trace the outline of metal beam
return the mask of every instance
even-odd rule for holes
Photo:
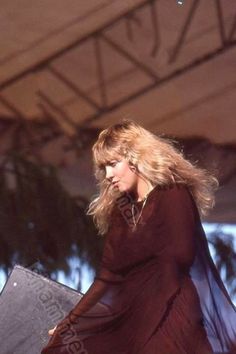
[[[174,62],[177,58],[178,55],[180,51],[183,46],[187,33],[191,25],[191,23],[195,14],[200,1],[201,0],[194,0],[190,9],[186,20],[180,33],[179,37],[170,57],[168,63],[169,61],[169,64]]]
[[[75,49],[81,44],[90,39],[101,32],[117,24],[120,20],[124,19],[127,15],[131,14],[136,10],[140,9],[144,7],[154,0],[145,0],[133,9],[129,10],[106,24],[93,31],[86,36],[78,39],[74,41],[68,45],[62,48],[46,58],[39,61],[39,62],[24,70],[20,73],[16,75],[11,78],[0,83],[0,91],[7,87],[11,85],[15,82],[23,78],[29,74],[32,74],[45,67],[51,62],[59,58],[68,53],[69,50]]]
[[[151,90],[167,82],[172,80],[197,67],[209,61],[218,56],[224,54],[228,50],[236,45],[236,40],[229,43],[223,47],[219,48],[212,52],[194,61],[183,68],[177,70],[166,77],[162,78],[158,81],[146,86],[145,88],[138,91],[134,94],[128,95],[123,99],[118,101],[115,103],[110,105],[108,109],[102,112],[98,112],[84,120],[84,124],[92,122],[100,117],[102,113],[106,113],[111,112],[116,109],[122,105],[127,103],[145,94]]]
[[[181,51],[184,47],[186,37],[189,32],[199,4],[201,0],[192,0],[188,13],[184,20],[172,52],[166,63],[168,69],[164,74],[159,72],[157,56],[161,45],[161,29],[158,20],[159,15],[157,7],[159,0],[146,0],[136,7],[119,17],[114,21],[108,23],[90,34],[83,39],[79,39],[66,47],[13,78],[0,85],[0,91],[23,79],[29,74],[38,74],[38,71],[48,70],[70,90],[75,94],[75,97],[82,98],[95,112],[84,118],[85,123],[97,119],[103,114],[113,110],[123,104],[132,100],[154,88],[159,86],[168,81],[173,79],[227,51],[236,45],[236,40],[233,39],[236,29],[236,16],[234,17],[232,26],[228,35],[226,35],[225,24],[220,0],[216,0],[215,4],[212,8],[217,24],[216,30],[219,34],[221,40],[218,48],[211,49],[205,54],[200,54],[189,63],[182,66],[178,66],[178,69],[168,70],[176,61]],[[107,68],[104,64],[104,55],[101,41],[105,41],[113,51],[132,64],[133,69],[144,74],[150,79],[144,88],[127,93],[125,97],[109,104],[108,99],[108,85],[111,82],[106,81]],[[57,60],[57,68],[55,65],[55,60],[62,59],[69,51],[77,49],[87,41],[92,43],[94,50],[93,54],[97,69],[97,76],[94,81],[100,94],[101,100],[100,104],[90,97],[89,92],[79,86],[73,81],[60,69]],[[145,16],[149,13],[151,27],[148,27],[149,41],[154,43],[150,53],[138,52],[134,42],[134,30],[132,25],[138,25],[140,30],[144,30],[142,19],[142,10]],[[48,99],[47,92],[40,93],[42,101],[40,107],[44,106],[44,111],[49,109],[55,113],[57,117],[56,121],[60,126],[59,118],[72,129],[78,128],[74,121],[67,115],[63,108],[56,105]],[[126,38],[123,36],[121,40],[113,35],[113,28],[117,34],[117,29],[121,25],[126,26]],[[17,108],[8,106],[17,117],[25,118]],[[137,9],[140,13],[137,17]],[[2,102],[7,106],[7,102]]]

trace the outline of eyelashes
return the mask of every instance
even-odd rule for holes
[[[112,167],[116,167],[114,166],[119,162],[117,161],[112,161],[114,162],[110,162],[108,165]]]
[[[100,170],[105,170],[105,166],[108,166],[115,167],[116,165],[119,161],[117,160],[113,161],[109,161],[104,164],[99,164],[98,167]]]

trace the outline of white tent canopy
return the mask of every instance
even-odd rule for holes
[[[236,223],[236,175],[235,171],[236,131],[236,31],[236,8],[233,0],[189,0],[180,5],[174,0],[145,1],[135,0],[95,0],[86,2],[81,0],[45,0],[32,4],[31,0],[22,0],[21,4],[0,0],[1,15],[0,92],[0,151],[3,156],[17,141],[19,148],[29,149],[34,145],[34,152],[46,162],[59,166],[61,178],[72,194],[82,193],[89,197],[95,192],[94,181],[92,177],[91,156],[86,143],[76,147],[82,151],[79,158],[73,149],[73,145],[82,139],[81,131],[94,138],[96,131],[125,117],[130,117],[155,133],[168,135],[181,139],[193,139],[200,136],[202,142],[195,140],[195,147],[192,151],[198,156],[204,155],[204,163],[218,170],[223,184],[217,195],[217,206],[208,221]]]

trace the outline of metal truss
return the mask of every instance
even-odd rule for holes
[[[226,30],[226,25],[223,13],[223,0],[215,0],[211,15],[216,18],[218,25],[216,29],[219,40],[219,46],[195,57],[191,61],[175,68],[180,56],[187,46],[186,39],[190,31],[194,18],[199,10],[199,6],[205,0],[192,0],[187,13],[183,21],[175,43],[168,55],[166,65],[170,68],[163,76],[158,68],[157,61],[162,44],[160,21],[160,14],[157,7],[158,3],[165,0],[146,0],[140,5],[90,34],[86,38],[80,39],[26,70],[0,85],[0,102],[12,112],[13,116],[18,118],[22,125],[28,125],[21,122],[25,119],[20,111],[1,94],[7,88],[23,79],[28,75],[37,75],[46,70],[79,99],[83,99],[94,112],[83,118],[83,126],[100,118],[103,114],[111,111],[158,86],[225,52],[236,45],[235,35],[236,31],[236,13],[233,19],[231,28]],[[109,83],[106,79],[106,66],[104,62],[103,44],[105,43],[115,53],[128,62],[134,71],[144,74],[149,78],[148,84],[138,90],[127,92],[126,96],[109,103]],[[90,95],[83,86],[69,79],[65,70],[60,70],[55,64],[70,52],[76,51],[86,43],[92,46],[97,75],[94,79],[94,83],[99,92],[99,102]],[[43,116],[47,117],[56,124],[60,124],[68,135],[73,136],[77,134],[80,128],[66,112],[63,105],[58,105],[49,98],[46,90],[37,92],[39,107]],[[136,50],[135,30],[146,33],[144,19],[149,25],[148,31],[150,50],[142,52]],[[125,26],[125,36],[120,42],[112,33],[119,31],[120,25]]]

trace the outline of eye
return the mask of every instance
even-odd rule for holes
[[[108,164],[112,167],[115,167],[118,162],[119,161],[113,161]]]

